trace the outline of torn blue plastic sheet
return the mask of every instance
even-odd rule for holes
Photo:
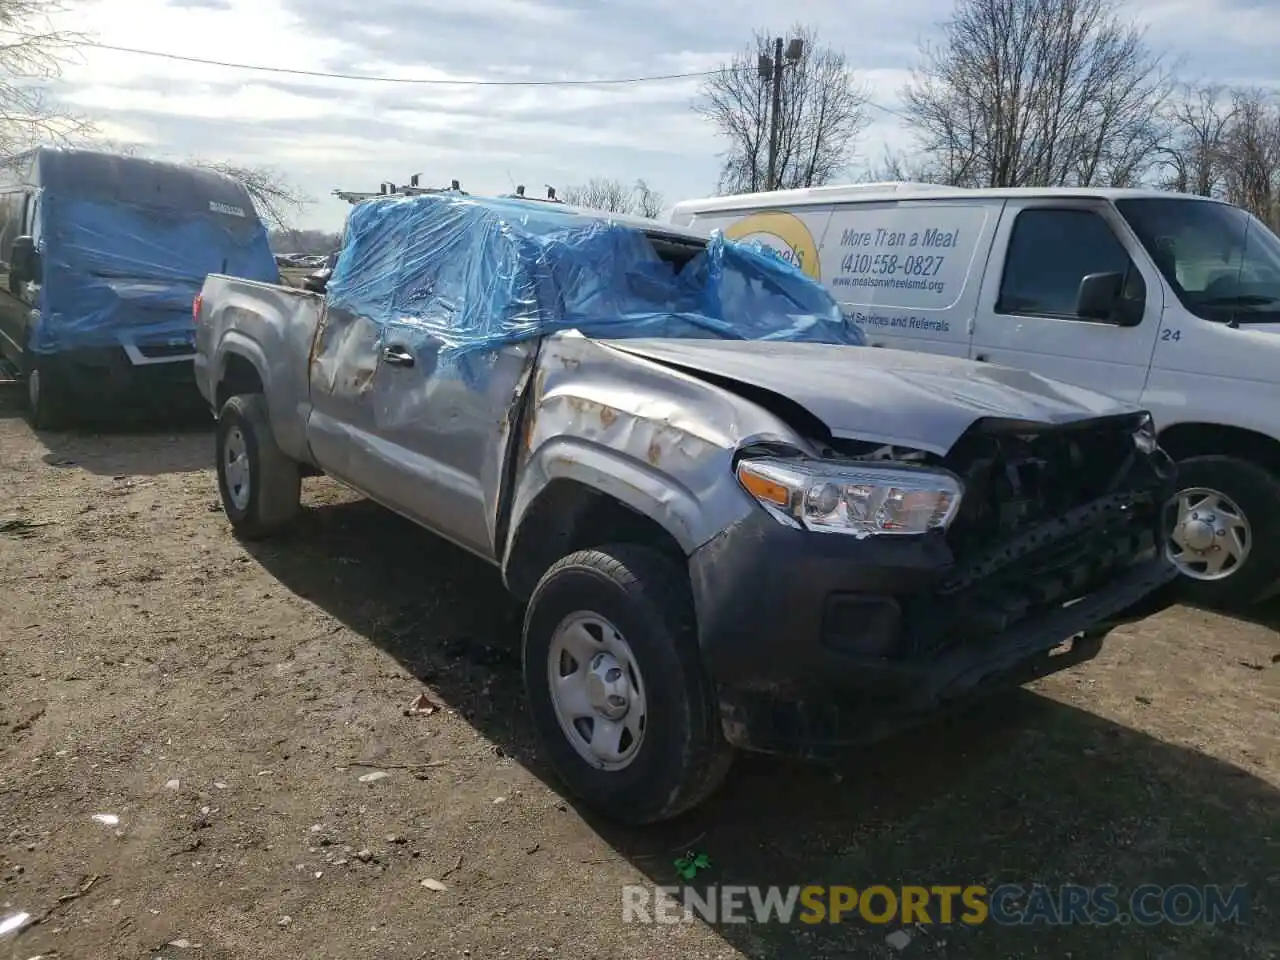
[[[682,236],[655,223],[653,230],[534,201],[427,195],[368,200],[356,206],[349,216],[345,243],[327,288],[328,308],[368,319],[411,346],[433,339],[443,365],[478,352],[568,329],[599,338],[663,337],[801,341],[862,345],[866,339],[822,286],[759,244],[728,241],[718,232],[682,267],[664,260],[646,234]]]
[[[247,216],[231,216],[213,211],[170,210],[118,201],[66,197],[50,187],[42,190],[40,210],[40,243],[43,271],[38,317],[30,346],[37,352],[46,354],[75,349],[116,346],[127,341],[140,344],[189,342],[193,332],[191,303],[209,273],[221,273],[274,284],[279,278],[265,228],[250,208]]]

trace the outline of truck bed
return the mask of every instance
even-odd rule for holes
[[[269,400],[272,426],[282,451],[301,462],[309,462],[305,430],[308,409],[308,357],[323,315],[324,295],[290,286],[246,280],[213,273],[207,277],[196,305],[196,380],[200,391],[215,415],[230,394],[260,389]]]

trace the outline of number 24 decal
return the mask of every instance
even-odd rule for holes
[[[1179,341],[1181,338],[1181,331],[1177,330],[1163,329],[1161,332],[1161,341]]]

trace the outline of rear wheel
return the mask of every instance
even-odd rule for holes
[[[1182,574],[1180,592],[1191,602],[1212,607],[1238,607],[1264,599],[1280,578],[1280,480],[1258,465],[1233,457],[1215,455],[1190,458],[1178,463],[1179,492],[1169,507],[1173,514],[1167,554]]]
[[[621,823],[643,824],[672,818],[701,803],[722,783],[733,753],[722,735],[714,689],[699,660],[692,602],[685,571],[674,561],[652,549],[627,543],[576,552],[553,565],[535,588],[526,613],[523,655],[526,691],[535,726],[552,766],[574,796],[604,815]]]
[[[280,450],[271,429],[264,395],[245,394],[229,397],[219,413],[216,436],[217,478],[223,507],[237,536],[249,540],[267,537],[289,525],[300,512],[301,479],[299,465]]]

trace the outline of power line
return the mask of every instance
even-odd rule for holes
[[[620,78],[550,80],[476,80],[405,78],[317,71],[224,61],[82,40],[78,45],[107,51],[231,69],[318,78],[415,85],[482,87],[530,87],[620,85],[709,77],[736,69],[728,65],[714,70]],[[866,106],[901,119],[908,119],[902,112],[867,99]]]
[[[479,80],[402,78],[363,74],[350,74],[266,66],[208,59],[157,51],[86,41],[78,45],[109,51],[232,69],[320,78],[417,85],[495,87],[530,86],[534,87],[561,86],[616,85],[709,77],[735,68],[727,66],[713,70],[622,78],[552,80]],[[866,106],[904,119],[903,114],[896,110],[868,100]]]
[[[706,77],[719,74],[721,69],[693,72],[618,78],[555,80],[477,80],[404,78],[316,71],[213,60],[159,51],[120,46],[95,42],[80,42],[79,46],[182,62],[268,73],[313,77],[318,78],[420,85],[488,87],[529,87],[611,85],[631,84]]]

